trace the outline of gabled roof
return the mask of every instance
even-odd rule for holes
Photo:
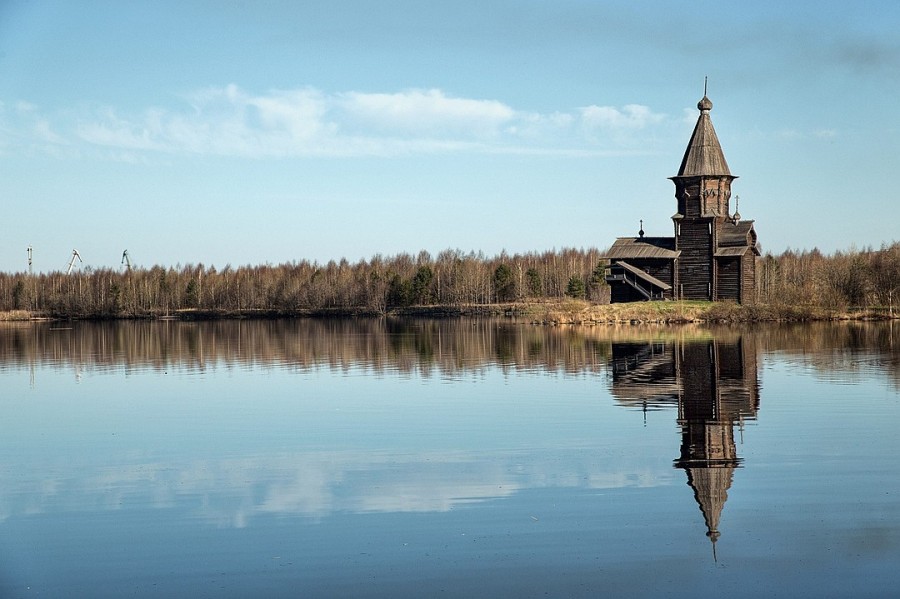
[[[715,258],[726,258],[739,257],[750,251],[757,255],[761,255],[761,248],[757,240],[757,236],[753,226],[754,221],[748,220],[735,223],[727,222],[722,225],[714,253]]]
[[[712,108],[712,102],[705,96],[697,104],[700,114],[682,161],[677,177],[708,176],[731,176],[730,172],[718,139],[710,118],[709,113]]]
[[[675,251],[675,237],[623,237],[617,239],[605,254],[600,258],[613,259],[674,259],[680,255],[680,251]]]
[[[750,246],[755,245],[755,233],[753,230],[753,225],[754,221],[749,220],[747,221],[740,221],[734,224],[726,222],[722,227],[718,245],[724,247]]]

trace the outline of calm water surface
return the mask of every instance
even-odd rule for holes
[[[863,323],[757,327],[753,329],[537,327],[509,320],[403,320],[379,319],[192,323],[89,323],[0,325],[0,597],[408,597],[735,596],[884,597],[900,595],[900,325]]]

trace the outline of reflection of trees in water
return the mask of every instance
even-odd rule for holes
[[[633,345],[634,352],[653,352],[649,339],[661,348],[675,340],[715,338],[724,341],[740,336],[758,352],[778,352],[789,360],[812,367],[824,378],[882,371],[900,388],[900,323],[870,323],[866,322],[762,325],[747,329],[690,325],[678,327],[638,326],[557,327],[535,326],[510,319],[478,318],[422,319],[406,318],[335,319],[239,320],[198,322],[132,321],[52,323],[7,323],[0,325],[0,362],[8,364],[50,364],[100,368],[133,367],[202,369],[219,365],[285,365],[301,369],[324,366],[340,369],[355,367],[429,373],[436,370],[447,373],[497,366],[504,369],[538,369],[573,372],[606,372],[613,342]],[[666,401],[658,381],[654,387],[663,397],[642,396],[651,402]],[[620,349],[612,362],[628,361],[628,350]]]
[[[75,365],[87,368],[183,368],[200,370],[221,365],[271,365],[305,369],[325,366],[334,369],[361,368],[429,373],[438,370],[447,373],[498,366],[502,369],[548,369],[574,372],[595,371],[605,366],[610,343],[594,338],[578,328],[556,328],[535,326],[506,319],[427,319],[376,318],[354,319],[242,320],[195,322],[150,321],[45,323],[0,327],[0,363],[17,364]]]
[[[896,389],[900,389],[900,322],[895,321],[881,322],[864,322],[853,321],[840,323],[787,324],[774,327],[766,327],[766,334],[761,337],[763,350],[776,351],[790,361],[813,368],[820,376],[827,379],[838,378],[844,380],[858,374],[884,373]],[[828,351],[819,351],[825,347]]]
[[[900,326],[896,323],[828,323],[767,325],[749,328],[603,326],[593,327],[538,327],[508,319],[333,319],[185,322],[97,322],[10,324],[0,326],[0,368],[33,365],[107,369],[151,368],[162,370],[176,367],[198,370],[220,366],[282,366],[299,369],[323,367],[334,369],[363,368],[375,371],[456,373],[490,368],[609,373],[612,395],[622,406],[676,410],[682,437],[673,465],[684,471],[711,541],[720,538],[719,524],[740,460],[734,434],[742,421],[754,418],[759,408],[759,356],[774,352],[790,362],[807,365],[825,377],[884,371],[900,387]],[[274,492],[265,509],[319,513],[326,508],[290,488],[281,496]],[[470,485],[466,493],[471,498],[480,493],[483,476],[455,478],[452,468],[433,477],[455,489]],[[422,490],[421,506],[428,510],[444,503],[432,501],[431,491]],[[302,493],[306,479],[298,476],[297,487]]]

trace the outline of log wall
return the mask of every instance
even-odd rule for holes
[[[732,258],[718,259],[717,288],[717,300],[728,300],[740,302],[741,296],[741,270],[742,262],[739,257]]]
[[[741,285],[742,283],[741,297],[738,301],[741,303],[755,303],[757,298],[756,295],[756,269],[757,257],[754,252],[750,251],[743,256],[741,262],[742,273],[741,274]]]
[[[681,289],[681,298],[686,299],[706,300],[710,299],[710,285],[712,281],[712,236],[710,232],[710,225],[708,221],[684,219],[680,224],[679,229],[680,234],[676,237],[676,248],[682,252],[679,258],[679,282]]]

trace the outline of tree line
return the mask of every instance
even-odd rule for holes
[[[815,306],[837,309],[870,308],[886,308],[893,309],[900,299],[900,242],[894,242],[875,249],[870,247],[861,249],[854,248],[825,255],[817,249],[800,251],[788,250],[778,255],[767,254],[760,258],[757,266],[758,290],[758,300],[763,303]]]
[[[444,250],[435,257],[427,252],[374,257],[351,263],[344,259],[323,264],[304,260],[285,264],[218,268],[201,265],[121,269],[87,268],[67,274],[59,271],[32,275],[25,273],[0,273],[0,311],[23,310],[54,316],[79,317],[138,317],[168,315],[185,309],[223,313],[265,311],[285,314],[340,310],[383,313],[393,308],[413,306],[476,306],[574,297],[601,304],[609,302],[609,288],[604,279],[605,262],[599,249],[565,249],[538,253],[486,255],[482,253]],[[892,307],[900,295],[900,241],[874,249],[852,249],[827,255],[815,249],[807,251],[788,250],[779,255],[767,254],[758,260],[757,301],[767,304],[811,305],[832,308]]]
[[[314,311],[349,310],[382,313],[392,308],[414,306],[474,306],[572,296],[605,303],[609,297],[597,248],[560,250],[488,257],[481,253],[446,250],[434,257],[425,250],[414,255],[404,253],[387,257],[379,255],[352,263],[343,259],[322,264],[305,260],[277,265],[243,266],[238,268],[197,265],[123,269],[87,268],[67,274],[61,272],[0,274],[0,310],[27,310],[53,316],[139,317],[164,315],[188,309],[223,313],[261,311],[290,314]]]

